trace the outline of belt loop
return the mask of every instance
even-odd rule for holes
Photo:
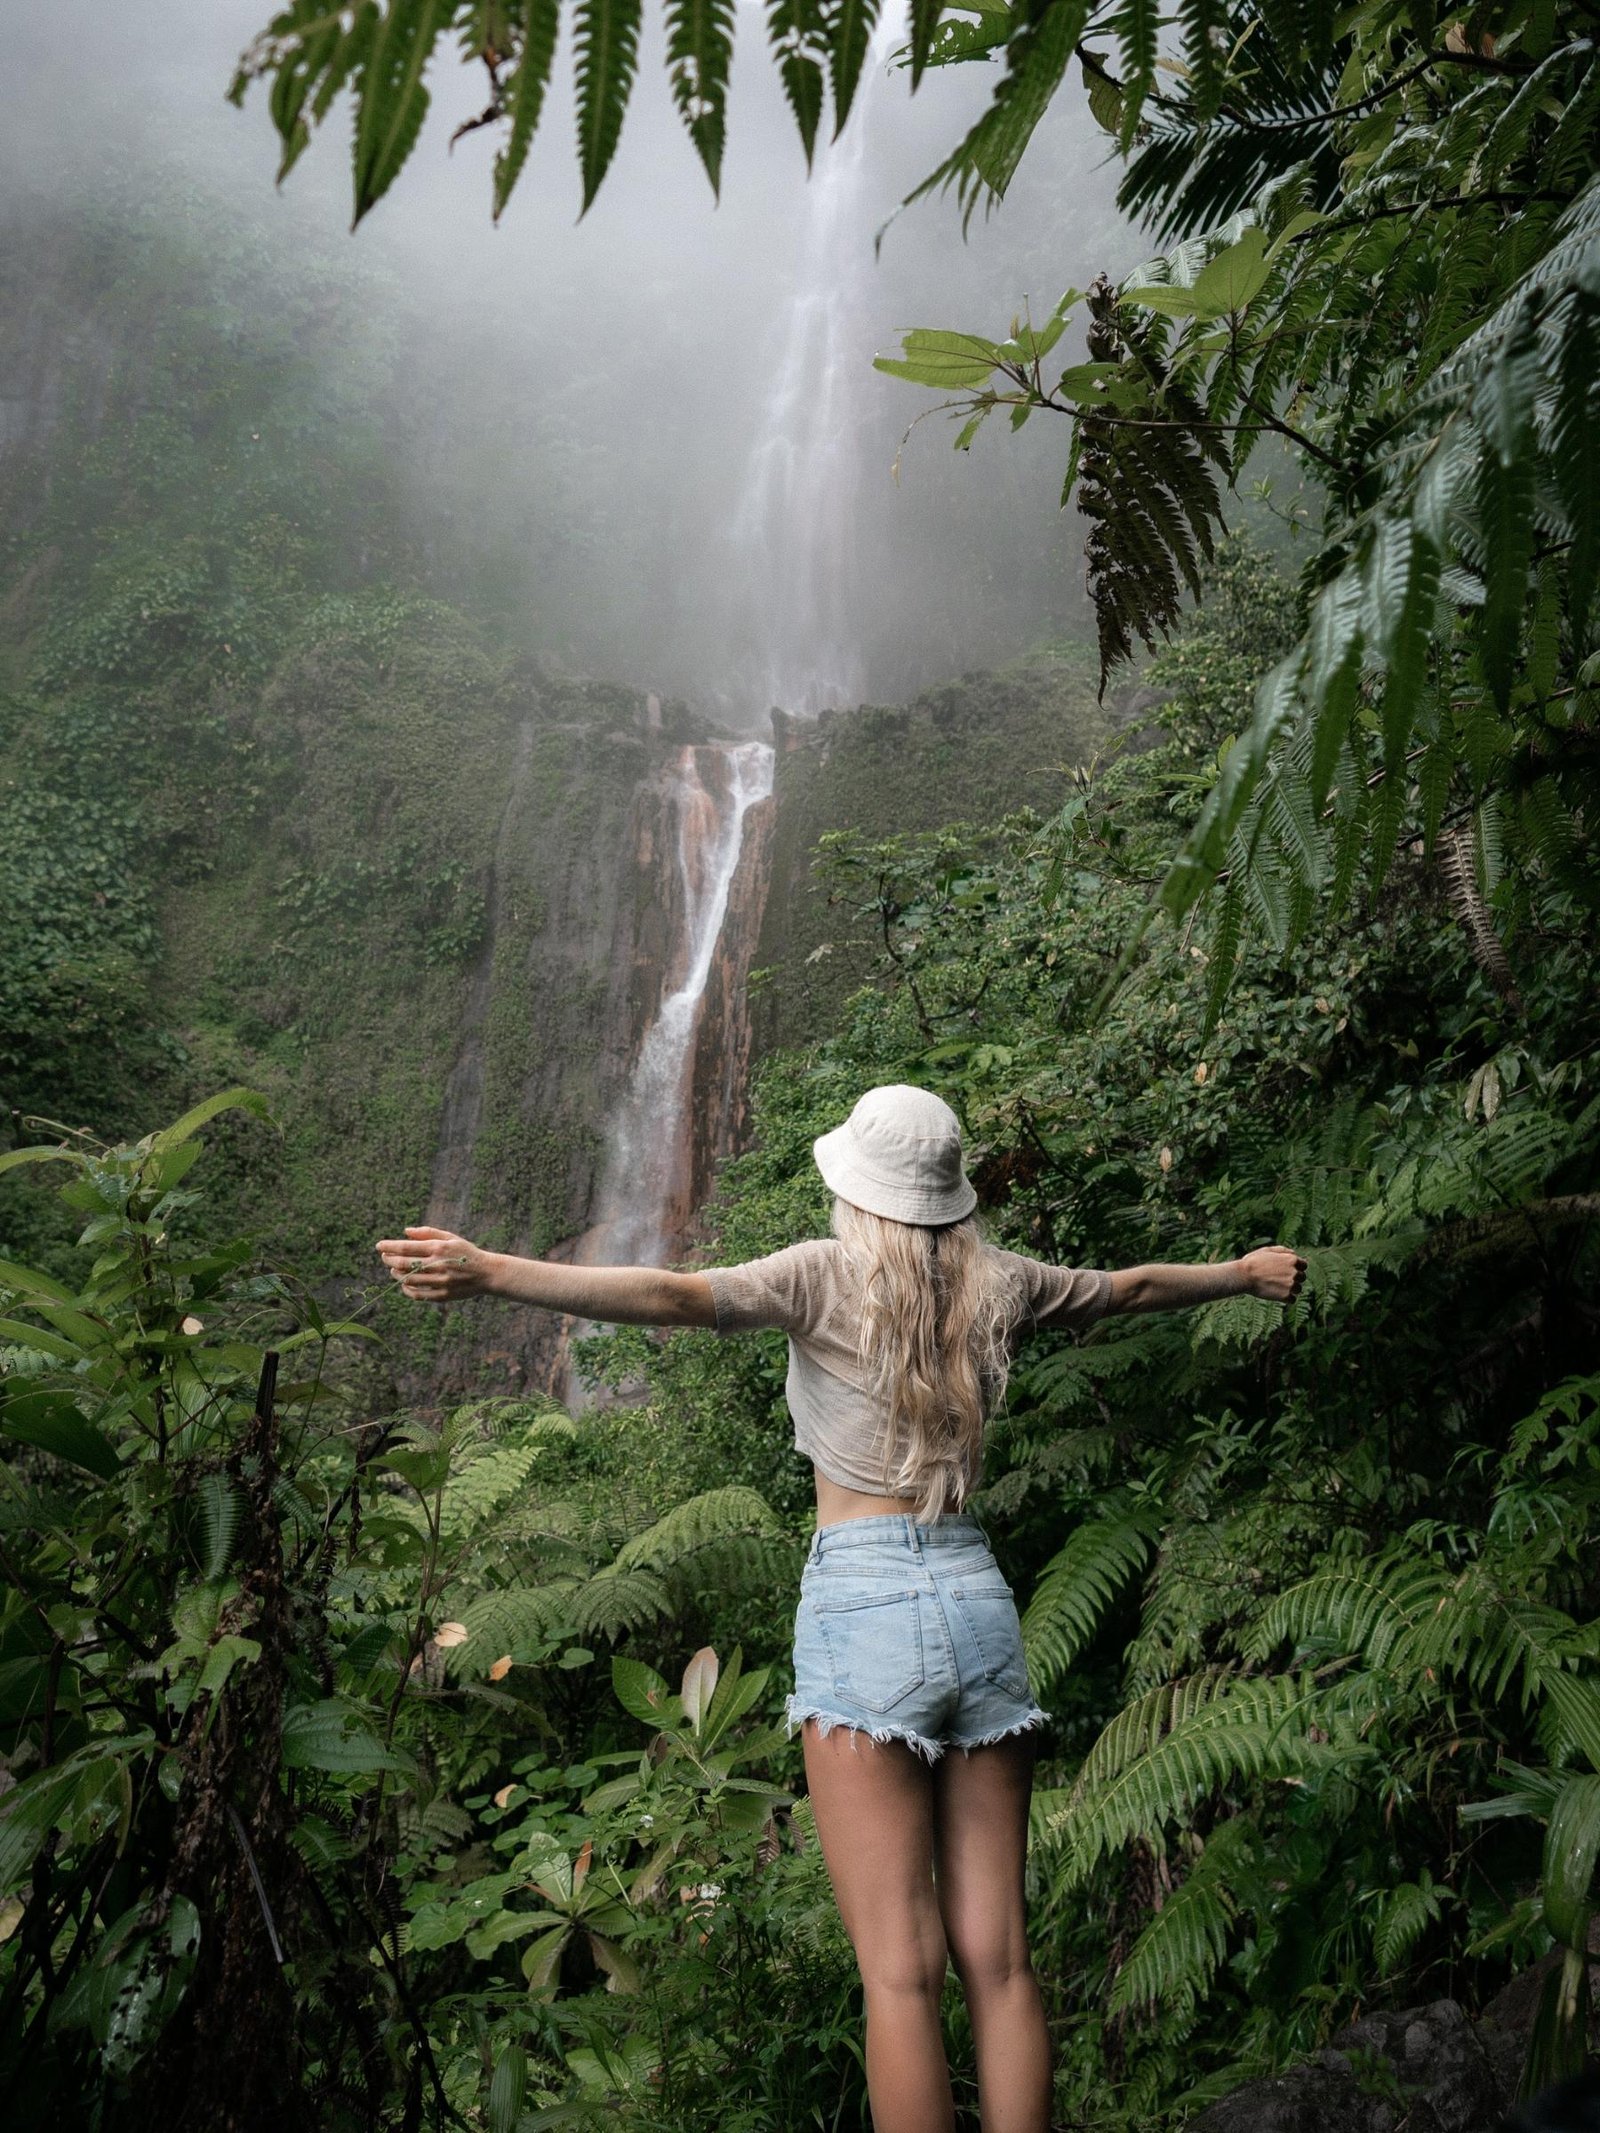
[[[919,1531],[914,1515],[903,1514],[907,1540],[914,1557],[921,1561],[923,1553]]]

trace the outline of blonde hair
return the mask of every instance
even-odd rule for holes
[[[1020,1289],[985,1241],[975,1217],[937,1228],[879,1217],[836,1197],[832,1225],[859,1285],[862,1299],[859,1353],[864,1382],[884,1416],[882,1469],[885,1495],[916,1497],[915,1517],[924,1524],[960,1507],[979,1476],[984,1423],[1004,1395],[1010,1365],[1010,1338],[1023,1310]]]

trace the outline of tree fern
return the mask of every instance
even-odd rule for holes
[[[1022,1631],[1031,1679],[1038,1695],[1047,1695],[1086,1647],[1121,1588],[1147,1561],[1153,1541],[1154,1517],[1147,1508],[1084,1519],[1041,1573],[1023,1616]]]
[[[503,1655],[524,1663],[546,1659],[556,1644],[575,1629],[569,1603],[574,1584],[565,1584],[498,1590],[482,1594],[461,1606],[459,1618],[468,1631],[466,1641],[445,1650],[445,1669],[453,1677],[481,1679]]]
[[[1403,1967],[1430,1924],[1437,1922],[1450,1893],[1435,1884],[1425,1868],[1416,1882],[1401,1882],[1381,1896],[1373,1926],[1373,1952],[1379,1976],[1392,1976]]]
[[[648,1570],[611,1568],[562,1595],[567,1618],[580,1637],[614,1641],[629,1631],[671,1613],[669,1589],[661,1578]]]
[[[777,1539],[785,1529],[758,1491],[741,1485],[730,1485],[699,1494],[678,1505],[620,1549],[612,1567],[618,1571],[641,1567],[664,1570],[685,1560],[699,1550],[741,1534]]]
[[[1248,1677],[1216,1669],[1177,1682],[1160,1684],[1135,1700],[1106,1728],[1086,1758],[1068,1805],[1051,1817],[1050,1829],[1066,1843],[1068,1880],[1081,1880],[1101,1856],[1137,1835],[1158,1836],[1164,1825],[1228,1782],[1298,1776],[1327,1751],[1312,1744],[1308,1731],[1318,1694],[1310,1679],[1287,1676]]]
[[[1236,1819],[1221,1823],[1184,1879],[1166,1898],[1144,1926],[1115,1977],[1106,2008],[1113,2015],[1140,2007],[1157,2007],[1169,2012],[1188,2012],[1207,1989],[1224,1956],[1237,1905],[1227,1878],[1255,1840],[1249,1823]]]

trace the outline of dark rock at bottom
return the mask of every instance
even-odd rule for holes
[[[1521,2067],[1545,1966],[1538,1965],[1511,1981],[1478,2017],[1469,2017],[1457,2002],[1445,1998],[1420,2008],[1368,2015],[1340,2032],[1308,2062],[1285,2073],[1250,2081],[1191,2121],[1186,2133],[1498,2133],[1513,2111]],[[1600,2126],[1600,2102],[1592,2082],[1580,2081],[1541,2100],[1545,2115],[1517,2116],[1508,2133],[1537,2126],[1541,2133],[1585,2133]]]

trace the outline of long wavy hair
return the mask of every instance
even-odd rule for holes
[[[860,1286],[862,1302],[859,1353],[864,1382],[884,1416],[882,1470],[885,1494],[916,1499],[915,1517],[924,1524],[960,1507],[979,1476],[984,1423],[1004,1396],[1009,1369],[1011,1336],[1023,1308],[1018,1287],[986,1242],[975,1217],[935,1228],[876,1216],[836,1197],[831,1224]]]

